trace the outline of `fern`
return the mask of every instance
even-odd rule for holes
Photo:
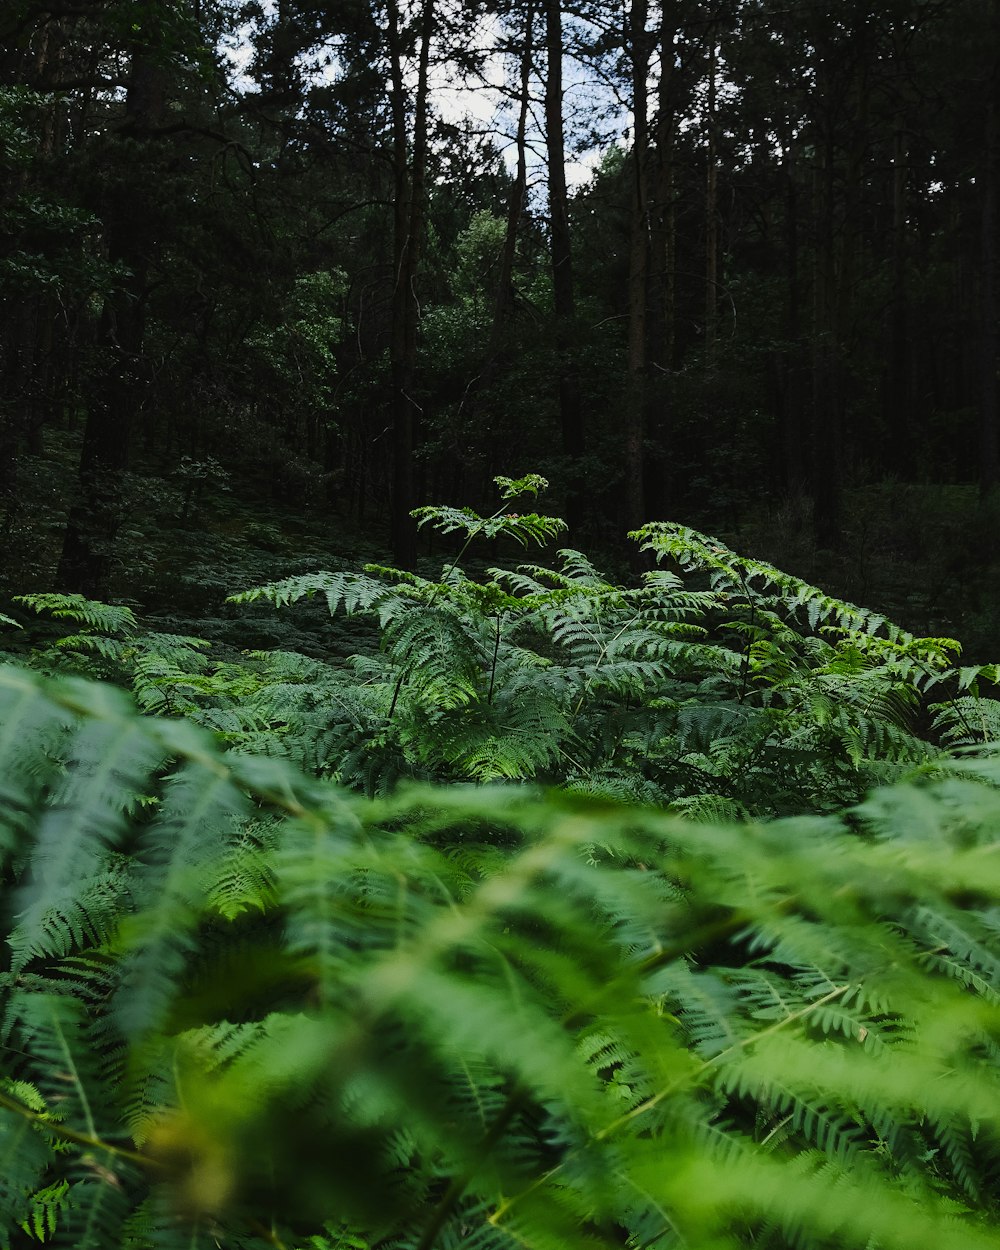
[[[53,1246],[262,1244],[307,1245],[619,1246],[623,1239],[706,1245],[990,1248],[998,1237],[992,1179],[1000,1160],[997,993],[1000,880],[993,847],[1000,810],[1000,763],[994,756],[936,762],[933,775],[877,793],[847,814],[730,825],[702,810],[698,824],[660,811],[523,788],[415,788],[372,802],[299,775],[282,759],[225,754],[209,735],[181,723],[144,718],[100,687],[0,673],[0,711],[23,731],[2,744],[19,803],[6,862],[19,876],[19,973],[7,979],[0,1123],[6,1228],[42,1232]],[[68,883],[37,850],[65,822],[81,888],[114,868],[116,924],[27,925],[40,898],[69,899]]]
[[[436,580],[381,567],[289,578],[238,597],[285,606],[311,596],[372,623],[381,646],[342,662],[258,651],[220,664],[188,637],[148,634],[130,612],[59,595],[30,604],[80,628],[33,658],[38,669],[94,666],[133,688],[134,701],[110,686],[0,669],[0,847],[6,892],[0,1079],[0,1231],[61,1246],[538,1247],[647,1245],[985,1249],[998,1243],[995,1178],[1000,1164],[1000,871],[994,861],[1000,806],[1000,758],[990,749],[994,666],[954,668],[951,640],[921,638],[680,526],[648,526],[639,537],[699,582],[659,569],[631,589],[611,583],[578,551],[472,580],[459,565],[473,539],[542,540],[559,526],[508,511],[512,498],[543,483],[500,481],[504,504],[491,518],[437,507],[420,519],[461,535],[466,545]],[[549,792],[495,782],[555,782]]]
[[[266,602],[284,608],[314,597],[332,612],[369,621],[379,646],[344,660],[317,660],[286,651],[248,652],[239,663],[213,661],[197,638],[145,632],[127,608],[109,608],[70,596],[33,596],[32,607],[85,627],[35,656],[38,666],[50,670],[58,659],[129,685],[143,710],[193,719],[239,750],[275,756],[369,794],[387,793],[402,780],[552,782],[584,792],[670,805],[678,812],[744,812],[762,817],[839,808],[861,798],[866,790],[933,761],[943,748],[996,738],[996,704],[981,694],[996,673],[991,666],[952,668],[952,640],[916,638],[885,620],[682,526],[657,524],[637,533],[644,545],[700,581],[691,587],[674,570],[655,570],[633,589],[615,585],[579,551],[562,550],[554,568],[532,563],[471,579],[459,565],[472,540],[542,541],[560,530],[556,520],[512,513],[512,500],[545,484],[533,475],[519,481],[499,480],[502,504],[490,517],[440,506],[421,509],[420,522],[461,535],[462,547],[436,579],[383,567],[299,575],[234,595],[235,604]]]

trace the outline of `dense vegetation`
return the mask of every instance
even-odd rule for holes
[[[917,1250],[1000,1247],[1000,756],[1000,565],[994,543],[1000,495],[1000,6],[993,0],[315,0],[6,0],[0,7],[0,1168],[0,1250]],[[559,519],[535,508],[546,478],[553,478]]]
[[[1000,1160],[1000,962],[995,828],[1000,812],[996,667],[954,667],[954,641],[919,637],[681,526],[649,525],[634,536],[664,564],[632,590],[605,580],[579,552],[470,577],[462,559],[474,542],[543,542],[564,528],[554,517],[515,511],[543,479],[501,480],[502,505],[488,517],[449,507],[425,507],[417,519],[463,541],[436,581],[386,567],[298,576],[237,594],[287,610],[310,595],[371,624],[351,659],[265,651],[219,660],[202,640],[147,630],[129,609],[62,594],[26,596],[29,606],[73,631],[42,641],[0,674],[0,837],[6,885],[0,1215],[8,1246],[27,1240],[68,1247],[566,1247],[982,1248],[998,1244],[995,1179]]]
[[[441,499],[487,508],[494,474],[538,469],[554,481],[571,543],[621,567],[624,534],[652,518],[680,518],[857,601],[874,604],[916,632],[957,634],[985,660],[999,653],[1000,575],[993,544],[997,466],[997,9],[987,0],[824,3],[819,0],[627,0],[620,13],[588,0],[354,0],[350,3],[98,0],[7,0],[0,32],[0,592],[61,590],[173,612],[182,594],[194,616],[216,613],[203,576],[260,544],[322,542],[352,563],[365,540],[399,567],[415,567],[411,508]]]

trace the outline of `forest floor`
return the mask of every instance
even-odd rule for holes
[[[164,476],[151,464],[129,477],[126,491],[127,517],[121,531],[110,599],[129,603],[158,629],[204,637],[224,651],[278,647],[318,655],[341,654],[366,642],[347,620],[333,624],[321,605],[302,605],[281,619],[270,609],[226,606],[226,595],[297,573],[389,562],[387,517],[375,515],[361,522],[312,501],[296,505],[262,502],[267,483],[210,481],[191,490],[189,480]],[[843,546],[834,552],[816,549],[806,501],[749,507],[738,519],[705,515],[671,517],[715,535],[738,552],[759,557],[842,598],[876,610],[914,633],[958,638],[966,663],[996,661],[1000,650],[1000,500],[982,503],[974,486],[885,483],[853,487],[844,494]],[[10,595],[52,590],[77,450],[71,435],[45,454],[23,458],[21,504],[0,535],[0,611],[11,611]],[[611,551],[587,551],[598,567],[614,576],[625,567],[624,548]],[[421,540],[421,571],[435,577],[448,549]],[[474,563],[518,563],[522,553],[515,548],[505,552],[470,552]]]

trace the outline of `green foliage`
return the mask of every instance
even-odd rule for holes
[[[201,639],[140,629],[133,611],[127,606],[98,603],[76,594],[46,593],[18,596],[14,599],[40,614],[48,614],[58,622],[69,621],[82,627],[74,633],[57,638],[51,647],[37,649],[33,657],[35,665],[47,671],[70,669],[83,675],[102,677],[130,687],[142,710],[154,713],[180,715],[196,709],[191,697],[208,662],[202,653],[209,644]]]
[[[456,781],[538,780],[585,793],[664,804],[694,820],[835,810],[860,799],[867,789],[932,761],[944,747],[1000,739],[996,704],[983,693],[997,678],[993,666],[952,668],[958,644],[947,638],[917,638],[873,612],[856,607],[686,527],[657,523],[634,536],[671,567],[650,572],[631,589],[609,582],[581,552],[562,550],[554,567],[532,564],[490,570],[476,581],[459,567],[474,541],[544,542],[563,528],[558,518],[513,512],[517,498],[545,489],[544,478],[497,479],[502,505],[486,518],[469,509],[427,507],[417,510],[418,522],[458,536],[462,546],[436,579],[373,564],[362,570],[295,575],[233,596],[234,604],[269,603],[282,608],[309,599],[324,601],[331,614],[370,621],[372,646],[344,660],[320,660],[287,650],[249,651],[238,661],[213,662],[198,638],[142,631],[129,609],[93,604],[76,596],[27,596],[22,603],[84,627],[35,657],[49,671],[72,656],[77,671],[129,684],[143,711],[188,716],[239,749],[287,757],[299,766],[370,794],[387,792],[401,779]]]
[[[375,793],[402,776],[444,780],[539,779],[586,792],[671,804],[688,814],[774,814],[835,809],[937,754],[929,733],[956,742],[946,702],[933,713],[925,707],[926,692],[946,681],[963,688],[950,659],[958,644],[948,639],[922,639],[762,562],[738,556],[713,539],[681,526],[651,525],[635,537],[690,577],[665,569],[650,573],[632,590],[607,581],[581,553],[564,549],[555,567],[492,568],[486,581],[473,581],[457,567],[471,540],[511,536],[524,545],[556,533],[555,519],[500,510],[486,519],[465,508],[419,508],[418,521],[464,536],[465,544],[437,581],[373,565],[359,573],[306,574],[243,592],[233,602],[268,601],[282,607],[312,596],[324,596],[331,612],[369,616],[380,629],[381,651],[326,669],[282,656],[258,657],[262,693],[242,705],[258,727],[280,725],[281,745],[300,762]],[[500,480],[505,501],[544,487],[543,479]]]
[[[344,337],[344,323],[334,312],[344,295],[345,279],[340,272],[318,272],[300,275],[294,282],[281,323],[274,326],[262,326],[249,340],[247,345],[266,379],[268,392],[276,397],[281,396],[306,411],[324,411],[330,408],[338,369],[335,349]]]
[[[117,267],[93,255],[84,245],[98,223],[92,213],[84,208],[62,202],[53,195],[42,194],[25,176],[39,160],[39,149],[44,147],[45,118],[65,106],[65,99],[19,86],[5,85],[0,86],[0,172],[8,189],[0,203],[0,237],[6,242],[0,261],[0,277],[3,287],[0,311],[28,293],[46,292],[65,298],[79,298],[106,289],[117,275]]]
[[[648,1246],[988,1250],[1000,1236],[993,1179],[1000,1161],[1000,962],[995,831],[1000,815],[1000,761],[994,753],[938,763],[934,776],[878,792],[843,816],[805,816],[768,823],[692,823],[658,810],[521,787],[416,787],[374,802],[300,775],[285,762],[223,752],[210,735],[182,722],[144,717],[112,687],[6,669],[0,672],[0,851],[9,902],[3,921],[14,962],[3,976],[0,1226],[61,1247],[448,1247]]]

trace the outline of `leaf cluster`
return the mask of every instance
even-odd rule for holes
[[[955,668],[955,641],[913,636],[875,612],[856,607],[686,527],[657,523],[633,535],[664,564],[630,588],[609,581],[582,553],[564,548],[554,563],[491,568],[477,581],[461,570],[462,557],[476,539],[543,543],[562,528],[557,518],[511,512],[510,502],[547,484],[531,474],[523,479],[497,478],[503,503],[491,517],[447,506],[419,509],[419,522],[462,537],[461,551],[433,578],[382,566],[296,575],[233,595],[232,604],[269,603],[281,609],[309,599],[324,601],[331,615],[370,621],[376,645],[344,660],[310,658],[288,650],[248,651],[237,661],[213,662],[200,639],[143,630],[129,611],[65,596],[28,596],[23,603],[84,627],[35,659],[50,670],[62,656],[76,656],[79,671],[129,684],[144,711],[191,717],[238,749],[287,757],[299,766],[370,794],[387,793],[401,779],[440,781],[540,781],[587,793],[668,805],[693,819],[835,810],[860,799],[869,788],[933,762],[943,748],[998,739],[996,704],[986,695],[997,674],[992,666]]]
[[[1000,815],[1000,764],[993,753],[938,765],[936,776],[881,790],[843,815],[751,823],[693,823],[658,809],[527,787],[412,787],[375,801],[301,774],[285,761],[225,752],[212,735],[183,721],[146,717],[113,687],[8,668],[0,672],[0,846],[6,890],[0,1105],[0,1228],[68,1247],[311,1246],[445,1247],[657,1246],[982,1250],[997,1245],[995,1179],[1000,1159],[1000,962],[995,831]]]

